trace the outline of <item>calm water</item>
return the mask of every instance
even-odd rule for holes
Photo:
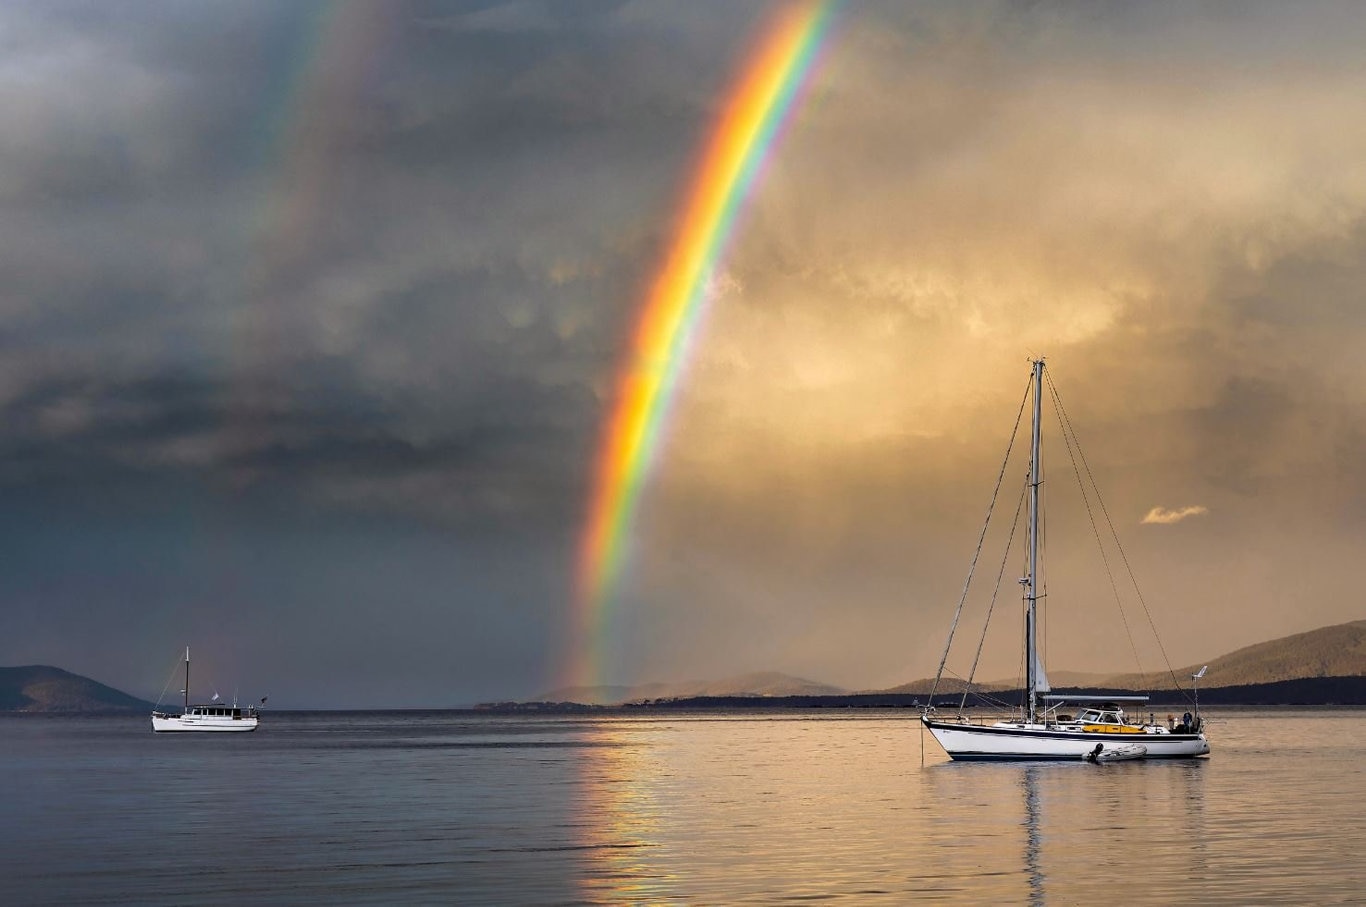
[[[928,734],[923,739],[911,711],[570,718],[473,716],[459,713],[266,714],[261,730],[251,735],[152,735],[147,718],[1,718],[0,901],[5,904],[484,903],[769,903],[827,899],[859,904],[935,900],[968,903],[1366,903],[1366,710],[1210,711],[1214,755],[1206,761],[1105,764],[950,764]]]

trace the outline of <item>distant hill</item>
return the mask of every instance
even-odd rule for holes
[[[934,688],[938,694],[962,693],[967,683],[957,678],[945,677],[940,679],[936,688],[934,678],[926,678],[912,681],[887,689],[867,692],[877,695],[924,695]],[[1019,683],[1001,682],[974,683],[973,688],[978,691],[987,692],[1005,691],[1014,688]]]
[[[660,699],[687,699],[705,697],[774,697],[840,695],[848,691],[837,687],[776,672],[758,672],[715,681],[688,681],[673,683],[654,682],[632,686],[568,687],[550,691],[535,698],[541,702],[571,702],[592,705],[610,705]]]
[[[1366,676],[1366,619],[1318,629],[1249,646],[1199,664],[1178,668],[1174,672],[1182,688],[1189,688],[1191,676],[1205,664],[1209,666],[1207,675],[1201,682],[1201,688],[1257,686],[1304,679]],[[1171,674],[1165,671],[1113,674],[1048,670],[1048,677],[1053,687],[1129,690],[1165,690],[1172,686]],[[924,694],[934,685],[933,678],[925,678],[877,692],[888,694]],[[981,692],[1000,692],[1018,688],[1020,680],[989,680],[975,686]],[[944,677],[939,683],[938,692],[962,692],[963,681]]]
[[[152,704],[90,679],[50,666],[23,666],[19,667],[0,667],[0,711],[40,712],[150,711]]]
[[[1048,676],[1053,686],[1100,686],[1106,684],[1108,675],[1070,671],[1049,671]],[[899,685],[889,689],[868,692],[877,695],[925,695],[934,685],[934,678],[924,678]],[[1019,687],[1021,681],[1016,680],[998,680],[975,683],[973,687],[978,692],[1003,692],[1013,690]],[[961,693],[966,685],[965,681],[951,677],[940,678],[936,693]]]
[[[1201,693],[1221,687],[1253,687],[1324,678],[1350,678],[1366,676],[1366,620],[1358,620],[1260,643],[1210,660],[1208,673],[1201,683]],[[926,696],[935,682],[929,677],[882,690],[853,693],[837,687],[776,672],[763,672],[720,680],[614,686],[565,688],[544,693],[533,701],[546,703],[569,702],[587,705],[615,705],[657,700],[688,700],[803,697],[873,697]],[[1172,687],[1170,674],[1162,672],[1115,674],[1058,671],[1049,671],[1049,678],[1055,688],[1162,691]],[[996,680],[975,685],[982,692],[1005,692],[1018,688],[1019,680]],[[962,693],[963,681],[948,677],[941,679],[936,693],[943,695]],[[1189,688],[1191,676],[1201,665],[1192,665],[1174,671],[1182,688]]]
[[[1312,678],[1366,676],[1366,619],[1322,628],[1249,646],[1211,660],[1207,675],[1201,682],[1201,688],[1257,685]],[[1095,684],[1119,688],[1138,688],[1170,685],[1169,674],[1115,674]],[[1188,685],[1190,678],[1202,665],[1190,665],[1175,672],[1182,685]]]

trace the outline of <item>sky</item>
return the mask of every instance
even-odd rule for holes
[[[205,684],[283,707],[442,707],[533,696],[559,686],[574,658],[575,567],[615,375],[726,93],[781,4],[722,2],[164,2],[17,2],[0,7],[0,483],[0,665],[53,664],[154,700],[189,644]],[[1049,670],[1129,671],[1205,661],[1247,644],[1365,616],[1355,569],[1366,539],[1366,36],[1366,9],[1355,3],[850,3],[838,7],[801,98],[754,186],[706,299],[639,504],[598,663],[600,683],[696,680],[769,669],[860,690],[934,675],[1034,358],[1043,355],[1142,592],[1121,618],[1064,460],[1048,468]],[[979,677],[1018,676],[1019,554],[985,548],[952,662],[964,674],[996,573],[1006,578]],[[1024,470],[1013,460],[996,510],[1008,526]]]

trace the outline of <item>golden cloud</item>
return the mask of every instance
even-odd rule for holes
[[[1173,524],[1184,520],[1189,517],[1203,515],[1209,513],[1208,508],[1200,505],[1192,505],[1173,510],[1160,507],[1154,507],[1147,513],[1141,522],[1145,524],[1155,524],[1164,525]]]

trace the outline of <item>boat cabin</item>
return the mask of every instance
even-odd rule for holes
[[[1096,707],[1087,707],[1080,710],[1075,719],[1077,723],[1089,725],[1123,725],[1128,723],[1124,711],[1117,703],[1104,703]]]
[[[191,707],[185,712],[185,716],[229,718],[239,720],[243,717],[243,709],[239,707],[197,705]]]

